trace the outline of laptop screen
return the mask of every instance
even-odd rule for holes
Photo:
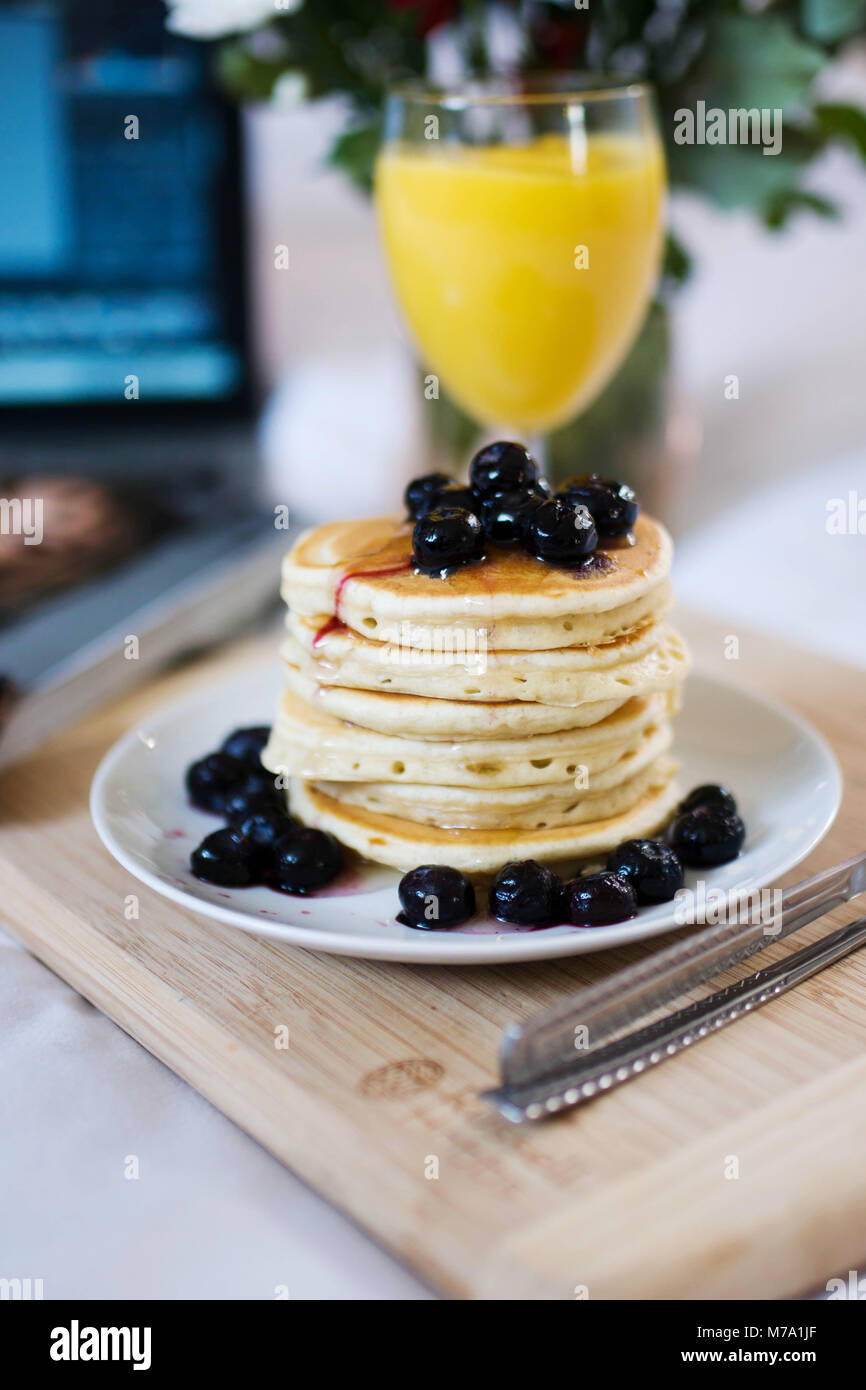
[[[209,85],[209,48],[166,33],[162,0],[80,0],[76,3],[4,4],[0,18],[0,407],[91,404],[231,401],[245,392],[240,216],[235,121]]]

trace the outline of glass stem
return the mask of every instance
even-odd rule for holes
[[[548,458],[548,435],[538,432],[532,432],[526,439],[526,446],[538,465],[540,475],[545,475]]]

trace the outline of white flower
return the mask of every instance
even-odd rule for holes
[[[304,0],[166,0],[169,11],[166,23],[169,30],[194,38],[212,38],[225,34],[253,29],[275,17],[296,12]]]
[[[274,84],[271,94],[271,100],[275,105],[288,108],[302,103],[307,98],[308,86],[306,76],[300,71],[290,70],[283,73]]]

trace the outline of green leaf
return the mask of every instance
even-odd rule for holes
[[[674,284],[681,284],[690,276],[692,267],[692,261],[689,253],[675,235],[668,230],[665,244],[662,271],[662,278]]]
[[[236,99],[268,100],[275,84],[287,66],[285,60],[265,61],[251,54],[243,41],[236,42],[231,40],[219,47],[216,56],[216,72],[219,80],[227,91]]]
[[[852,142],[862,158],[866,161],[866,112],[858,108],[843,104],[820,104],[815,106],[813,114],[821,132],[826,138],[839,137],[846,138]]]
[[[838,208],[826,199],[815,194],[794,188],[778,191],[766,202],[763,214],[765,225],[774,230],[779,229],[786,225],[792,214],[799,210],[809,210],[822,217],[834,219],[839,216]]]
[[[801,0],[801,22],[804,33],[810,38],[827,43],[834,43],[856,33],[866,22],[866,0]]]
[[[333,144],[328,155],[328,163],[346,173],[358,187],[369,193],[372,188],[374,163],[381,139],[381,129],[378,121],[348,130],[338,137]]]
[[[784,148],[777,156],[764,156],[758,146],[725,145],[713,146],[684,145],[673,147],[668,154],[671,184],[702,193],[724,208],[745,208],[759,213],[768,198],[797,183],[809,156],[798,147],[790,150]]]
[[[751,16],[723,13],[710,20],[702,54],[684,85],[688,88],[692,107],[698,99],[706,100],[707,107],[780,109],[787,111],[805,104],[812,81],[827,61],[821,49],[797,36],[786,20],[779,17]]]

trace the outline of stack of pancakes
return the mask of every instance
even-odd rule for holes
[[[284,656],[286,684],[263,760],[268,768],[287,777],[290,808],[306,823],[324,828],[365,857],[404,870],[425,862],[446,863],[470,873],[495,873],[508,859],[571,860],[598,855],[626,838],[653,834],[668,820],[676,801],[670,725],[689,660],[683,642],[669,625],[671,542],[661,525],[642,514],[629,541],[602,546],[583,570],[555,568],[514,548],[488,547],[486,559],[442,578],[423,575],[411,565],[412,524],[395,518],[329,524],[304,534],[284,562],[282,594],[289,607]]]

